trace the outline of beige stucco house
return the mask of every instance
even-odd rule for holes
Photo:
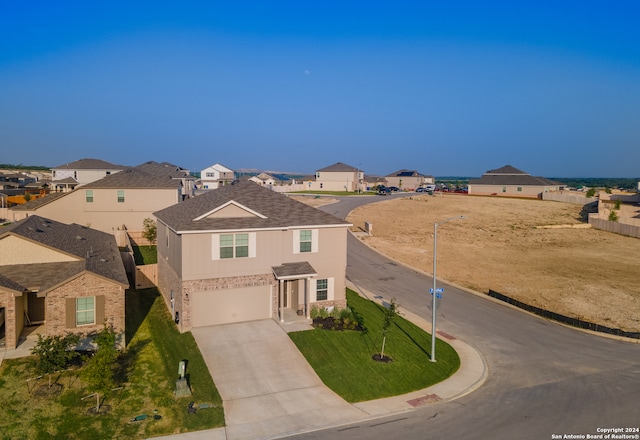
[[[158,224],[158,286],[181,331],[187,331],[194,327],[271,318],[284,321],[287,310],[308,316],[312,306],[346,306],[345,286],[348,223],[331,215],[244,179],[155,213]]]
[[[52,168],[52,190],[59,191],[69,191],[75,188],[101,179],[109,175],[118,173],[127,167],[114,164],[98,159],[86,158],[78,160]]]
[[[141,231],[143,227],[143,219],[152,217],[153,212],[181,202],[184,198],[182,178],[178,177],[173,178],[166,174],[151,174],[135,167],[124,170],[66,193],[53,193],[46,196],[9,209],[10,219],[14,221],[33,215],[37,215],[68,224],[75,223],[90,227],[105,232],[111,233],[115,230],[124,228],[130,231]]]
[[[427,176],[422,174],[415,170],[409,170],[403,169],[387,175],[385,178],[388,183],[388,186],[396,187],[405,190],[414,190],[425,185],[434,183],[434,179],[433,176]]]
[[[542,198],[542,193],[553,191],[558,191],[564,188],[564,184],[541,177],[536,177],[522,171],[510,165],[507,165],[498,169],[488,171],[478,179],[469,179],[468,193],[475,195],[487,195],[519,197]]]
[[[125,291],[129,285],[119,250],[112,235],[74,224],[68,225],[37,216],[32,216],[0,229],[0,315],[4,316],[4,340],[6,349],[14,349],[17,345],[21,334],[26,326],[41,325],[45,335],[51,336],[72,333],[87,335],[102,329],[104,324],[110,325],[118,334],[123,334],[125,326]]]
[[[316,171],[314,181],[305,181],[306,190],[336,191],[342,191],[355,192],[364,190],[364,171],[358,168],[339,162]]]

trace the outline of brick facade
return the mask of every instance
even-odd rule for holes
[[[117,334],[124,334],[125,326],[125,289],[120,285],[89,273],[83,274],[48,293],[45,300],[46,314],[45,332],[49,336],[73,333],[84,335],[101,331],[105,323],[113,328]],[[96,318],[96,324],[73,327],[67,327],[66,298],[88,297],[89,296],[104,296],[104,309],[103,314],[96,310],[96,317],[103,315],[106,319],[103,323]]]

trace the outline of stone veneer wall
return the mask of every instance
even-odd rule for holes
[[[106,324],[112,326],[117,334],[123,334],[125,329],[125,289],[118,284],[88,273],[84,273],[71,281],[47,293],[45,301],[45,332],[47,336],[64,335],[68,332],[85,335],[103,330],[104,322],[97,322],[93,325],[89,325],[72,328],[66,327],[66,299],[91,296],[104,296],[104,313]]]
[[[16,347],[18,338],[17,327],[22,326],[16,320],[16,310],[20,308],[16,306],[16,302],[23,299],[21,298],[14,298],[12,293],[7,291],[0,291],[0,307],[5,307],[5,347],[8,349],[13,349]],[[22,310],[18,313],[22,314]]]

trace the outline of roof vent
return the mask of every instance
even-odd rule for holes
[[[78,235],[74,238],[76,238],[76,240],[83,240],[83,237],[82,237]]]

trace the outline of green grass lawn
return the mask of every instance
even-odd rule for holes
[[[0,372],[0,439],[57,439],[118,438],[137,439],[224,426],[224,418],[221,400],[191,333],[180,334],[171,320],[164,302],[155,289],[127,292],[126,302],[127,312],[126,333],[127,349],[119,368],[119,376],[122,389],[110,392],[104,399],[102,410],[97,416],[89,411],[96,403],[95,397],[82,400],[88,393],[76,369],[52,376],[53,387],[48,388],[48,378],[25,381],[34,378],[33,358],[4,360]],[[187,360],[186,374],[193,392],[191,397],[176,399],[173,394],[178,373],[178,362]],[[189,401],[214,404],[215,408],[200,409],[194,414],[187,414]],[[134,417],[145,413],[150,417],[140,422],[130,422]],[[153,419],[154,409],[162,418],[158,420]]]
[[[385,354],[394,360],[388,364],[374,361],[371,356],[380,352],[382,344],[383,311],[381,306],[359,296],[351,290],[347,290],[347,299],[349,307],[361,318],[362,323],[366,328],[366,332],[350,331],[334,331],[317,329],[290,333],[291,338],[326,385],[350,403],[398,395],[428,387],[449,377],[458,370],[460,363],[457,353],[445,342],[438,339],[436,345],[439,360],[434,363],[430,362],[431,339],[430,335],[400,316],[396,318],[387,336]]]
[[[157,247],[154,245],[147,246],[133,246],[134,258],[136,265],[155,264],[157,263]]]

